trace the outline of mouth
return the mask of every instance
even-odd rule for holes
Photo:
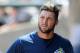
[[[42,26],[40,27],[44,29],[48,27],[46,25],[42,25]]]
[[[43,29],[47,27],[43,26],[42,26]]]

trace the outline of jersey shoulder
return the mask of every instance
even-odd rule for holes
[[[68,39],[64,38],[61,36],[57,34],[55,35],[57,36],[56,39],[59,43],[62,43],[66,45],[71,45],[70,41]]]
[[[30,42],[28,43],[33,43],[33,39],[30,37],[36,34],[36,32],[32,32],[30,33],[29,33],[18,38],[18,40],[25,41]]]

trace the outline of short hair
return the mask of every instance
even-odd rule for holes
[[[44,7],[43,5],[40,9],[40,11],[46,10],[47,11],[53,12],[55,15],[55,20],[58,20],[59,12],[60,11],[57,6],[62,6],[60,5],[55,5],[54,7],[50,6],[50,7],[44,5]]]

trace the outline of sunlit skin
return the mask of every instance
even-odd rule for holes
[[[49,12],[51,11],[42,10],[44,11],[41,11],[38,21],[39,30],[38,35],[38,36],[43,39],[50,39],[54,36],[53,33],[54,35],[54,30],[56,23],[57,25],[58,20],[55,20],[55,16],[54,12]]]

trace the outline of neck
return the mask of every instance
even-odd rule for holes
[[[40,31],[39,30],[38,35],[39,37],[43,39],[52,39],[54,35],[53,36],[53,32],[48,33],[44,33]]]

